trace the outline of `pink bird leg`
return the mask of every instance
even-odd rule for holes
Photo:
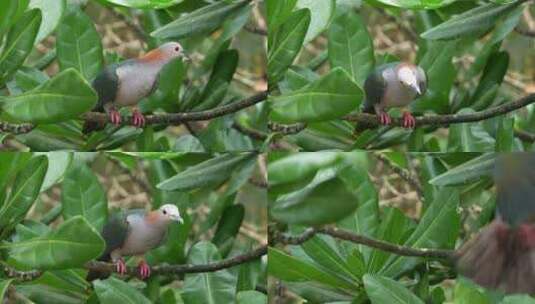
[[[405,128],[414,128],[416,124],[416,121],[414,117],[410,112],[406,111],[407,112],[403,112],[403,117],[402,115],[403,121],[402,126]]]
[[[132,114],[132,119],[134,127],[143,128],[145,124],[145,118],[141,113],[139,110],[135,109],[134,110]]]
[[[145,279],[149,277],[150,277],[151,272],[150,267],[145,261],[146,260],[141,260],[138,265],[139,272],[141,279]]]
[[[125,262],[121,257],[116,263],[116,272],[122,275],[126,274],[127,270],[127,268]]]
[[[388,113],[387,113],[383,111],[378,114],[379,116],[379,120],[380,124],[385,125],[389,125],[391,123],[391,119]]]
[[[121,116],[119,112],[115,109],[110,109],[109,114],[112,125],[113,124],[117,126],[120,125],[121,121]]]

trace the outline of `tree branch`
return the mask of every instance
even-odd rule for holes
[[[409,171],[402,168],[393,163],[384,155],[380,153],[375,153],[374,156],[380,161],[390,168],[391,170],[397,174],[411,186],[416,192],[420,198],[420,200],[423,196],[423,191],[421,186],[420,183],[417,178],[413,177]]]
[[[517,129],[514,130],[514,135],[521,139],[521,140],[529,142],[535,142],[535,134],[523,130]]]
[[[507,103],[485,110],[477,112],[464,114],[429,115],[415,117],[416,121],[416,126],[430,125],[431,126],[446,126],[451,124],[480,121],[511,112],[535,102],[535,94],[530,94],[515,101]],[[362,127],[373,128],[380,126],[378,118],[376,115],[364,113],[358,113],[354,114],[351,114],[344,117],[345,120],[355,122],[362,124]],[[392,126],[402,126],[402,118],[392,118]]]
[[[250,97],[234,103],[229,104],[212,109],[203,111],[179,113],[175,113],[148,115],[146,117],[146,125],[156,124],[171,125],[178,125],[184,122],[191,121],[197,121],[208,120],[240,111],[241,110],[263,101],[267,98],[268,93],[266,91],[258,93]],[[30,132],[36,126],[33,124],[26,123],[24,124],[12,124],[4,122],[0,122],[0,131],[16,134],[21,134]],[[109,117],[107,114],[98,112],[89,112],[82,115],[82,118],[88,121],[100,122],[101,123],[111,122]],[[133,125],[132,118],[129,114],[128,116],[122,119],[120,126]]]
[[[299,235],[295,236],[291,236],[280,234],[276,236],[276,241],[284,244],[295,245],[300,245],[313,237],[317,234],[329,235],[335,238],[344,240],[358,244],[364,245],[381,250],[381,251],[393,253],[402,256],[421,257],[439,259],[449,259],[453,258],[455,251],[451,250],[424,248],[413,248],[374,239],[336,228],[330,227],[325,227],[323,228],[309,228]]]
[[[244,28],[247,31],[251,33],[257,34],[263,36],[267,36],[268,34],[267,30],[266,29],[255,26],[249,25],[245,25]]]
[[[237,256],[212,263],[197,265],[160,265],[151,267],[151,275],[176,275],[188,273],[196,273],[213,272],[243,264],[257,259],[267,254],[267,245],[262,245],[254,250]],[[23,271],[19,271],[8,265],[2,262],[4,269],[4,273],[9,277],[15,278],[22,281],[29,281],[40,277],[44,272],[39,270]],[[110,273],[115,272],[116,264],[97,261],[90,261],[85,264],[85,268],[92,271],[96,271],[106,273]],[[139,276],[138,269],[135,267],[127,266],[127,276]]]

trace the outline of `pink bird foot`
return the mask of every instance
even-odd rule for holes
[[[118,260],[116,264],[116,272],[122,275],[126,274],[127,270],[126,264],[125,263],[123,259],[122,258]]]
[[[139,128],[143,128],[145,124],[145,118],[138,110],[134,110],[132,114],[132,121],[134,126]]]
[[[379,120],[380,124],[385,125],[389,125],[391,122],[391,117],[386,112],[382,112],[380,113],[379,114]]]
[[[410,112],[403,112],[403,117],[402,115],[403,120],[402,125],[404,128],[414,128],[416,124],[416,121],[414,117]]]
[[[109,111],[109,114],[111,123],[117,126],[120,125],[121,121],[121,116],[119,112],[117,110],[113,109]]]
[[[139,262],[138,267],[140,276],[143,280],[149,277],[151,273],[150,266],[143,260]]]

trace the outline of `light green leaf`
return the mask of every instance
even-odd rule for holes
[[[298,0],[296,4],[296,8],[306,8],[310,10],[311,16],[311,21],[305,38],[304,43],[308,43],[315,38],[325,30],[328,26],[335,11],[336,5],[335,0],[325,0],[321,1],[313,0]]]
[[[237,304],[266,304],[268,303],[268,299],[266,295],[260,292],[252,290],[248,291],[242,291],[237,293]]]
[[[358,108],[363,96],[362,90],[357,85],[345,71],[339,68],[335,68],[328,74],[316,81],[299,90],[284,95],[271,97],[269,98],[272,110],[270,115],[273,121],[284,123],[307,122],[317,122],[339,118]]]
[[[439,175],[430,180],[429,183],[436,186],[454,186],[465,185],[479,180],[484,176],[489,176],[493,170],[496,157],[496,154],[492,153],[486,153],[445,172],[445,173]]]
[[[385,303],[396,304],[423,304],[425,303],[400,283],[389,278],[376,275],[366,274],[363,278],[366,292],[371,301],[372,304],[381,304]]]
[[[66,0],[56,0],[52,1],[48,0],[31,0],[28,8],[36,8],[40,10],[43,17],[43,21],[39,29],[35,43],[36,44],[45,38],[53,32],[60,22],[61,19],[66,6]]]
[[[55,123],[67,120],[78,118],[79,115],[92,109],[96,103],[97,97],[96,93],[77,71],[73,69],[69,69],[60,73],[55,77],[32,90],[20,95],[8,97],[0,100],[1,109],[11,117],[20,121],[38,123]]]
[[[126,282],[112,277],[105,280],[96,280],[93,284],[100,303],[105,304],[116,304],[120,303],[131,304],[148,304],[153,303],[148,299],[138,290]]]
[[[83,75],[86,80],[91,81],[102,68],[103,59],[101,39],[95,28],[94,24],[86,14],[79,10],[76,10],[63,18],[62,22],[58,29],[56,45],[58,60],[61,70],[65,70],[69,68],[75,68]]]
[[[184,0],[104,0],[112,4],[128,7],[144,9],[161,9],[169,7],[184,2]]]

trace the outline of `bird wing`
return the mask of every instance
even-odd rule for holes
[[[108,260],[111,252],[116,249],[122,247],[130,231],[130,227],[127,221],[127,217],[130,212],[118,212],[112,216],[103,228],[102,232],[102,236],[106,243],[106,249],[100,259]]]
[[[382,75],[381,71],[376,70],[369,75],[364,83],[365,97],[363,104],[362,111],[368,113],[375,113],[374,105],[381,103],[381,101],[385,93],[387,84],[385,80]]]
[[[94,110],[102,112],[104,111],[104,105],[110,102],[114,102],[119,88],[119,80],[117,75],[116,70],[120,64],[114,64],[108,66],[98,74],[92,83],[92,87],[97,93],[98,97],[98,101],[96,106]]]
[[[535,220],[535,169],[535,153],[511,153],[501,155],[497,158],[494,175],[497,191],[497,213],[502,219],[511,225],[515,226],[525,222]]]

